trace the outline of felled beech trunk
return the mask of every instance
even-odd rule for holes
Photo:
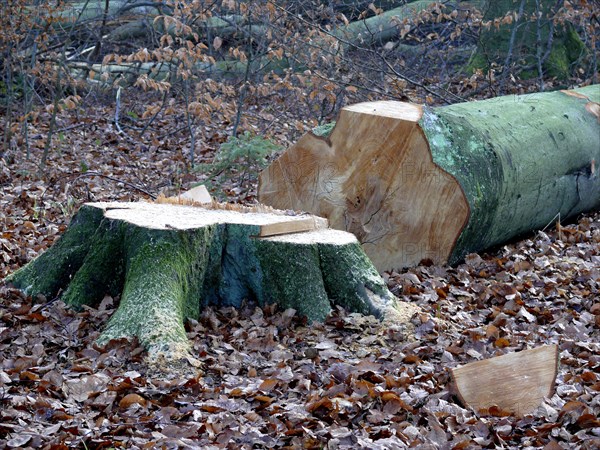
[[[261,202],[282,209],[304,210],[327,218],[331,226],[354,233],[379,270],[410,266],[428,258],[437,263],[456,262],[468,253],[488,248],[528,231],[542,228],[558,218],[562,220],[579,213],[600,207],[600,85],[573,90],[522,96],[510,96],[434,108],[399,102],[377,102],[357,104],[343,109],[335,126],[328,136],[305,135],[260,175],[259,198]]]
[[[101,22],[106,12],[108,19],[113,19],[118,17],[123,18],[126,14],[131,15],[138,15],[142,14],[152,16],[156,16],[159,12],[158,8],[146,2],[141,1],[137,2],[131,2],[124,0],[111,0],[109,3],[101,0],[88,0],[80,2],[74,2],[64,6],[66,7],[53,13],[45,25],[53,26],[57,28],[66,29],[82,26],[89,26],[93,22]],[[141,4],[137,7],[135,3]]]
[[[219,209],[167,204],[133,203],[88,203],[81,208],[60,240],[45,253],[7,278],[8,282],[34,296],[42,294],[49,298],[62,292],[62,299],[71,306],[95,305],[108,293],[114,296],[121,294],[120,304],[99,340],[100,345],[113,338],[136,337],[147,348],[152,361],[162,356],[170,361],[188,357],[189,346],[184,329],[185,318],[197,318],[203,305],[222,305],[239,306],[243,299],[255,299],[259,304],[278,303],[283,308],[293,308],[311,320],[323,320],[330,311],[332,302],[353,311],[381,316],[394,313],[397,302],[351,233],[328,229],[325,219],[306,215],[289,216],[271,209],[267,211]]]

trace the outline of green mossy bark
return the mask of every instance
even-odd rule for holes
[[[89,249],[82,264],[74,275],[62,297],[65,303],[78,308],[84,305],[92,306],[99,303],[105,293],[115,297],[120,293],[123,283],[124,271],[123,248],[123,236],[124,228],[123,223],[102,219],[89,243]]]
[[[68,233],[61,237],[58,242],[54,244],[52,252],[46,252],[5,279],[29,295],[36,296],[41,294],[47,297],[51,297],[59,293],[60,289],[68,285],[71,278],[79,269],[88,253],[94,236],[103,218],[102,210],[84,205],[70,223]]]
[[[184,322],[185,318],[198,318],[200,310],[200,298],[205,270],[208,262],[210,243],[215,227],[211,226],[189,230],[154,230],[133,226],[127,226],[124,238],[127,266],[123,291],[119,307],[110,320],[99,340],[100,345],[116,338],[136,336],[153,357],[157,353],[181,354],[188,350],[189,343],[185,333]]]
[[[588,100],[558,92],[519,96],[510,96],[425,110],[420,124],[428,140],[434,162],[456,178],[463,189],[471,209],[470,218],[453,251],[450,262],[456,262],[466,254],[499,244],[513,237],[531,230],[543,228],[560,216],[563,220],[578,213],[600,207],[600,178],[594,165],[600,161],[600,128],[597,117],[585,109]],[[600,86],[590,86],[575,91],[586,96],[593,102],[600,102]]]
[[[312,129],[311,131],[315,136],[320,137],[327,138],[332,132],[335,127],[336,123],[337,122],[333,121],[332,122],[320,125]]]
[[[567,79],[571,74],[573,63],[585,56],[587,51],[585,45],[582,41],[572,25],[565,24],[562,31],[556,37],[547,60],[544,65],[548,75],[560,79]],[[531,76],[538,76],[537,72]]]
[[[323,280],[317,245],[303,244],[285,245],[280,242],[265,240],[256,240],[257,254],[261,264],[266,288],[271,298],[275,300],[282,308],[295,308],[299,314],[307,316],[310,320],[323,321],[331,311],[330,303]]]
[[[136,337],[147,350],[151,360],[189,360],[190,348],[183,322],[189,318],[198,318],[202,307],[208,304],[239,307],[244,299],[256,300],[261,305],[274,302],[285,308],[293,308],[313,322],[324,320],[331,310],[332,301],[353,311],[380,315],[382,305],[387,307],[393,297],[356,241],[349,234],[341,232],[346,239],[342,245],[310,243],[282,239],[256,238],[260,230],[258,225],[222,223],[179,229],[169,226],[165,229],[152,225],[144,226],[119,217],[135,218],[136,208],[153,218],[154,211],[168,215],[172,210],[164,208],[190,208],[170,205],[100,203],[84,205],[75,216],[69,228],[54,246],[5,280],[33,295],[55,296],[65,289],[62,299],[70,306],[97,305],[107,293],[115,296],[121,293],[120,304],[98,340],[101,345],[112,339]],[[369,292],[376,293],[376,298],[369,297]]]
[[[324,284],[328,295],[334,304],[344,305],[347,309],[380,318],[384,316],[386,308],[394,308],[396,299],[389,291],[385,283],[362,249],[358,242],[352,245],[343,246],[319,244],[319,253],[322,266],[328,269],[323,271]],[[376,304],[372,301],[372,297],[368,291],[372,292],[382,301]]]

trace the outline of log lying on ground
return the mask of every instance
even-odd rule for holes
[[[262,203],[281,209],[303,210],[327,218],[331,226],[354,233],[379,271],[415,265],[425,258],[437,263],[457,262],[466,254],[491,247],[528,231],[543,228],[558,218],[563,219],[600,207],[600,85],[575,90],[520,96],[510,96],[434,108],[399,102],[376,102],[345,107],[329,136],[306,135],[260,174],[259,198]]]
[[[125,18],[132,15],[141,15],[156,16],[159,12],[159,8],[170,9],[164,5],[154,4],[142,1],[131,2],[126,0],[112,0],[108,2],[96,0],[92,1],[87,0],[82,2],[75,2],[65,5],[64,8],[57,8],[57,11],[53,11],[48,18],[44,21],[43,25],[63,29],[71,29],[89,25],[93,22],[101,22],[106,14],[106,20],[113,20],[117,18]],[[38,11],[40,8],[32,7],[32,11]]]
[[[177,70],[178,64],[165,62],[129,62],[110,64],[90,64],[82,62],[72,62],[67,64],[70,74],[76,79],[85,80],[102,88],[112,88],[116,84],[122,87],[134,85],[140,76],[145,75],[150,79],[158,81],[174,81],[182,79]],[[201,62],[195,64],[193,70],[205,75],[224,79],[237,77],[246,70],[247,64],[251,64],[251,69],[255,69],[261,73],[272,73],[282,74],[291,67],[295,68],[294,64],[285,57],[281,59],[270,56],[261,57],[249,63],[232,60],[218,61],[214,64]]]
[[[245,17],[241,15],[229,15],[221,17],[216,16],[194,21],[194,25],[189,27],[189,35],[185,36],[186,40],[195,41],[199,38],[203,40],[213,38],[217,36],[225,40],[233,39],[236,35],[240,38],[250,36],[255,38],[265,36],[268,30],[265,25],[258,23],[248,23]],[[172,36],[182,36],[182,31],[169,20],[169,16],[162,16],[147,14],[144,17],[124,23],[113,30],[107,36],[109,40],[116,42],[129,40],[133,38],[146,36],[154,31],[160,35],[168,34]]]
[[[398,304],[354,237],[350,233],[328,229],[325,219],[307,215],[289,215],[270,209],[223,209],[214,204],[212,209],[169,204],[131,203],[88,203],[81,208],[60,240],[46,252],[7,278],[9,282],[33,296],[42,294],[50,299],[61,291],[64,302],[75,307],[98,304],[105,294],[121,295],[120,304],[99,339],[100,345],[114,338],[136,337],[149,352],[149,360],[187,360],[189,347],[184,328],[185,318],[198,318],[201,308],[206,305],[240,306],[243,299],[253,299],[260,304],[277,303],[283,308],[293,308],[310,320],[323,320],[330,311],[332,303],[343,306],[352,311],[397,319],[401,317]]]
[[[367,19],[354,21],[345,26],[341,26],[333,30],[332,35],[342,40],[342,43],[353,44],[359,46],[370,46],[378,44],[381,45],[394,38],[399,35],[399,30],[402,24],[405,19],[413,19],[421,12],[429,8],[433,7],[438,3],[434,0],[419,0],[412,3],[394,8]]]
[[[406,21],[412,27],[416,26],[419,14],[428,10],[433,11],[438,11],[449,14],[456,9],[469,10],[481,8],[486,2],[482,0],[475,0],[468,2],[468,5],[463,5],[459,8],[456,3],[444,4],[436,0],[418,0],[380,13],[370,18],[354,21],[346,25],[335,28],[331,34],[342,41],[342,48],[352,45],[359,47],[368,47],[376,45],[382,45],[391,40],[400,37],[400,32]]]
[[[546,345],[538,348],[505,355],[471,363],[455,369],[451,371],[457,394],[463,405],[471,407],[481,414],[506,413],[521,417],[535,411],[540,405],[545,397],[552,397],[558,366],[558,347],[554,345]]]
[[[248,71],[257,74],[267,74],[272,72],[282,76],[287,70],[302,71],[308,67],[306,61],[312,60],[309,54],[314,48],[318,48],[328,54],[343,54],[351,47],[367,47],[381,45],[400,36],[400,31],[405,21],[415,21],[422,12],[439,8],[448,14],[456,5],[441,6],[436,0],[418,0],[409,4],[403,5],[367,19],[360,19],[335,28],[325,36],[316,37],[308,42],[306,48],[308,53],[299,51],[292,55],[279,58],[269,55],[257,56],[250,62],[235,60],[217,61],[213,63],[199,62],[194,65],[193,70],[198,73],[217,78],[236,78],[243,75]],[[134,84],[138,76],[145,75],[157,80],[178,80],[177,72],[178,60],[170,63],[162,62],[122,62],[118,64],[91,64],[80,62],[70,62],[68,66],[72,76],[77,79],[84,79],[104,87],[111,87],[116,80],[120,86],[128,86]],[[236,35],[246,37],[251,36],[257,40],[267,35],[268,24],[259,23],[247,23],[247,19],[238,15],[227,15],[198,21],[191,30],[209,45],[215,36],[228,40]],[[165,28],[163,20],[153,20],[157,15],[148,13],[145,17],[123,24],[108,34],[109,40],[118,41],[142,36],[152,30],[160,34],[165,33],[176,34],[173,26]],[[425,50],[420,46],[400,44],[403,53],[414,55]],[[484,2],[479,0],[469,2],[468,9],[473,9]],[[196,40],[190,35],[189,40]]]

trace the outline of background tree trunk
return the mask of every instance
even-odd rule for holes
[[[471,69],[489,69],[493,64],[502,68],[500,73],[502,89],[503,80],[512,73],[526,79],[538,76],[538,64],[549,76],[564,79],[570,75],[572,63],[584,55],[585,47],[570,23],[554,24],[554,15],[562,5],[563,1],[549,0],[493,0],[483,6],[484,20],[494,22],[495,18],[501,21],[499,27],[494,24],[482,31],[477,52],[470,63]],[[509,22],[502,22],[502,19],[512,12]]]

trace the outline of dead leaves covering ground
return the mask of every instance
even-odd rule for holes
[[[408,343],[393,330],[383,329],[375,319],[338,312],[323,325],[308,327],[290,311],[276,311],[271,308],[209,310],[188,326],[195,353],[206,363],[206,376],[198,379],[164,380],[147,378],[141,365],[142,349],[119,341],[102,350],[92,344],[113,308],[112,299],[106,298],[99,310],[88,309],[78,314],[65,309],[60,300],[36,305],[18,292],[3,287],[0,326],[0,447],[175,448],[409,448],[596,448],[600,441],[600,410],[599,345],[600,216],[583,217],[577,225],[553,233],[542,233],[484,258],[474,255],[457,268],[420,267],[405,273],[389,275],[389,285],[405,299],[423,306],[430,313],[416,318],[417,340]],[[559,343],[561,362],[556,392],[534,415],[518,420],[512,417],[480,417],[459,405],[449,391],[448,367],[548,343]],[[441,329],[431,318],[443,318],[449,324]]]
[[[0,288],[0,448],[278,448],[459,449],[496,448],[593,449],[600,444],[600,213],[581,217],[578,223],[538,234],[484,256],[472,255],[458,268],[422,266],[406,272],[386,274],[390,288],[403,299],[420,305],[426,313],[414,318],[417,335],[410,343],[396,330],[383,328],[374,319],[337,311],[325,324],[308,327],[290,311],[261,310],[248,305],[244,310],[207,310],[198,321],[187,324],[195,353],[207,366],[203,378],[166,380],[150,377],[142,366],[143,351],[130,342],[113,342],[105,349],[92,344],[116,305],[107,297],[98,310],[70,311],[56,298],[38,303],[7,287]],[[63,146],[60,154],[53,152],[49,161],[50,181],[36,181],[33,163],[20,162],[19,169],[0,161],[0,224],[0,276],[4,276],[49,246],[65,227],[65,219],[82,200],[139,199],[140,192],[102,177],[76,178],[81,161],[106,175],[118,177],[157,194],[160,180],[173,176],[182,161],[166,150],[170,143],[132,146],[110,152],[95,147],[109,144],[82,141],[77,145]],[[552,343],[560,345],[560,366],[555,393],[535,414],[520,420],[497,411],[495,416],[481,417],[460,405],[450,391],[448,368],[489,357]],[[121,142],[107,127],[103,137]],[[100,121],[95,126],[111,126]]]

